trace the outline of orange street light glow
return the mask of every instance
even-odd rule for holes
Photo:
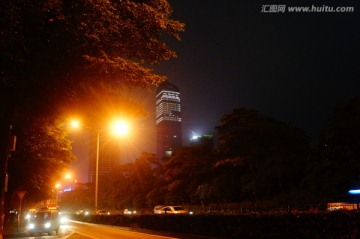
[[[72,178],[72,175],[70,173],[66,173],[65,176],[66,179],[68,179]]]
[[[79,128],[80,126],[80,122],[76,120],[72,120],[70,123],[70,125],[74,128]]]
[[[112,130],[115,135],[119,135],[122,136],[128,134],[129,130],[129,124],[124,121],[115,121],[112,126]]]

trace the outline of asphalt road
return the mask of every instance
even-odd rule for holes
[[[66,225],[62,225],[58,234],[46,235],[48,234],[35,235],[35,237],[28,237],[23,229],[16,230],[18,229],[7,230],[4,235],[4,239],[16,238],[17,239],[33,238],[50,239],[218,239],[220,238],[215,238],[199,236],[182,234],[176,234],[154,231],[144,230],[136,228],[116,227],[110,226],[85,223],[74,221],[69,221]]]

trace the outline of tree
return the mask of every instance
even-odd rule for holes
[[[46,128],[42,127],[42,123],[53,129],[57,127],[58,114],[74,109],[97,116],[107,110],[103,108],[104,102],[115,104],[123,99],[124,87],[133,88],[133,87],[150,88],[166,78],[151,71],[154,65],[176,56],[162,40],[165,33],[179,40],[179,33],[183,31],[183,24],[171,18],[172,10],[167,0],[90,1],[48,0],[35,1],[25,0],[0,1],[1,28],[0,37],[0,108],[2,112],[0,119],[0,143],[2,152],[5,152],[9,125],[22,126],[17,128],[20,152],[13,156],[18,168],[26,165],[25,161],[35,157],[34,164],[45,161],[48,167],[43,172],[50,179],[56,166],[68,164],[72,158],[69,153],[66,160],[53,158],[62,142],[53,147],[42,147],[38,145],[47,145],[47,138],[60,139],[49,135]],[[38,139],[37,145],[25,147],[34,138]],[[38,188],[46,182],[39,179],[34,187]],[[47,137],[35,137],[39,134]],[[67,144],[65,150],[70,150]],[[60,131],[55,134],[62,135]]]
[[[163,202],[160,201],[156,204],[197,204],[199,203],[206,204],[212,201],[211,199],[213,196],[208,189],[208,185],[212,183],[212,167],[215,160],[212,153],[212,148],[209,148],[207,144],[200,144],[182,148],[177,151],[174,156],[164,161],[162,165],[161,172],[155,191],[161,195]]]
[[[102,183],[102,196],[100,201],[104,203],[104,205],[113,208],[121,209],[128,208],[133,208],[142,209],[147,207],[146,196],[149,191],[152,190],[155,182],[154,168],[158,166],[158,160],[154,154],[144,153],[133,163],[122,164],[114,170],[112,178],[106,179],[107,183]]]
[[[135,196],[132,201],[133,206],[136,208],[145,208],[150,205],[147,205],[146,196],[149,191],[154,187],[155,179],[154,168],[159,166],[159,161],[157,157],[153,154],[148,153],[144,153],[137,159],[136,159],[133,165],[134,167],[134,176],[133,174],[134,179],[132,180],[135,184],[139,190],[135,194]]]
[[[319,143],[316,147],[312,157],[312,162],[307,169],[308,175],[305,182],[311,193],[315,198],[315,200],[325,203],[329,201],[338,199],[339,195],[347,194],[348,190],[355,188],[360,186],[360,133],[360,98],[352,98],[334,108],[332,116],[325,127],[321,132],[319,136]]]
[[[162,40],[163,32],[179,39],[179,34],[183,29],[183,24],[170,18],[172,12],[169,4],[166,0],[124,1],[94,1],[84,0],[75,2],[66,0],[55,1],[47,0],[36,2],[26,0],[24,1],[2,1],[1,9],[3,33],[0,37],[2,55],[1,56],[2,87],[13,89],[15,93],[21,93],[20,101],[24,102],[28,101],[32,102],[40,97],[45,97],[52,102],[66,102],[70,100],[83,101],[87,94],[95,89],[112,92],[125,86],[130,87],[139,86],[143,88],[148,88],[164,80],[164,77],[157,75],[152,72],[151,66],[175,56],[174,52],[170,50]]]
[[[309,152],[310,147],[309,140],[304,131],[260,114],[254,110],[243,108],[236,109],[230,114],[224,115],[221,119],[221,125],[216,127],[217,131],[219,145],[217,151],[220,159],[217,163],[218,175],[215,180],[223,198],[228,202],[237,202],[247,200],[260,200],[272,198],[280,194],[288,193],[300,187],[303,176],[304,162]]]
[[[71,151],[71,141],[69,140],[61,122],[55,122],[51,119],[39,118],[34,119],[30,118],[26,119],[22,118],[21,124],[15,124],[17,139],[17,150],[13,153],[12,157],[9,161],[9,172],[10,178],[9,183],[10,193],[20,189],[28,191],[27,196],[28,201],[37,201],[46,198],[51,197],[55,184],[60,177],[61,179],[64,172],[75,157]],[[31,128],[23,128],[28,126],[31,125]]]

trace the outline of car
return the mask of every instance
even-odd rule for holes
[[[127,215],[132,215],[137,214],[137,211],[133,209],[126,209],[122,212]]]
[[[182,206],[165,206],[160,209],[162,211],[158,214],[189,214],[189,211],[185,208]]]
[[[59,212],[59,217],[60,225],[66,225],[69,219],[69,215],[68,217],[67,213],[61,212]]]
[[[77,210],[76,213],[78,215],[83,215],[84,214],[84,210]]]
[[[161,209],[167,205],[157,205],[156,207],[155,205],[153,212],[156,214],[161,214]]]
[[[78,215],[89,216],[90,214],[90,212],[88,211],[83,210],[80,210],[76,211],[77,216]]]
[[[96,213],[98,215],[110,215],[111,214],[110,211],[102,210],[97,210]]]
[[[37,233],[41,234],[42,233],[46,233],[50,235],[51,235],[52,232],[58,233],[59,232],[60,224],[59,214],[57,210],[42,210],[35,212],[32,217],[29,218],[27,222],[26,229],[27,233],[31,236]]]

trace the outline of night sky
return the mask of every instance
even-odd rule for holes
[[[324,1],[322,5],[314,1],[290,1],[292,6],[327,6],[334,7],[343,6],[356,8],[354,13],[262,13],[262,8],[266,5],[276,5],[279,1],[258,1],[220,0],[170,0],[174,13],[174,18],[186,23],[186,32],[182,34],[181,42],[172,41],[171,45],[178,54],[178,58],[161,65],[159,70],[181,89],[184,137],[188,138],[193,131],[199,134],[213,133],[214,126],[219,125],[220,117],[226,113],[231,113],[234,108],[242,107],[253,108],[266,115],[305,129],[311,136],[315,135],[324,125],[334,105],[338,104],[353,96],[359,96],[360,74],[359,60],[360,28],[360,4],[356,1]]]
[[[263,13],[262,9],[268,10],[270,5],[277,5],[279,1],[261,1],[255,4],[253,0],[170,0],[174,13],[174,18],[186,24],[186,30],[182,35],[182,41],[169,40],[169,46],[179,54],[177,58],[156,66],[156,72],[167,76],[169,80],[180,88],[182,105],[183,141],[187,143],[193,132],[197,134],[213,134],[215,126],[219,125],[221,116],[231,112],[236,108],[244,107],[255,109],[263,114],[304,129],[310,136],[315,137],[319,130],[323,128],[334,106],[345,101],[351,97],[360,96],[360,69],[359,65],[360,45],[360,4],[356,1],[325,1],[320,4],[315,1],[291,1],[286,6],[305,7],[309,6],[354,7],[355,13],[327,13],[323,12],[313,13]],[[127,147],[133,157],[137,157],[141,151],[155,152],[154,128],[155,124],[155,95],[150,95],[148,99],[139,98],[149,107],[149,116],[142,127],[142,134],[137,139],[134,147]],[[87,163],[80,156],[77,165],[87,173]]]

